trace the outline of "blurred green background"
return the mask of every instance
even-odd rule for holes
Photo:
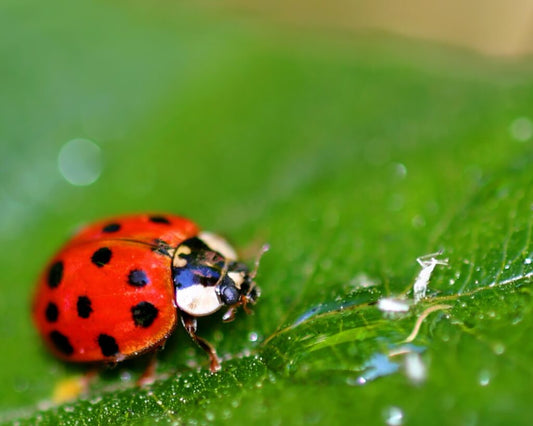
[[[490,44],[484,35],[497,27],[485,28],[501,10],[478,16],[465,34],[442,16],[431,27],[414,1],[408,9],[421,12],[421,19],[387,20],[394,8],[350,7],[336,1],[328,11],[314,3],[287,7],[254,3],[43,2],[7,0],[0,5],[0,167],[1,316],[0,421],[38,423],[147,423],[154,421],[202,423],[255,421],[261,424],[341,423],[359,418],[363,424],[425,424],[437,414],[441,424],[528,424],[532,345],[524,341],[531,330],[531,146],[533,135],[533,61],[525,54],[529,27],[505,14],[516,36]],[[29,307],[34,280],[48,259],[76,227],[100,217],[140,211],[166,211],[191,217],[203,227],[230,237],[249,262],[265,241],[273,247],[263,260],[258,279],[264,293],[252,316],[240,315],[234,324],[222,325],[216,319],[202,322],[201,334],[214,341],[227,362],[217,377],[207,374],[205,358],[179,329],[160,358],[160,380],[149,390],[132,386],[143,365],[133,362],[106,372],[87,398],[57,408],[50,401],[55,384],[84,370],[61,363],[46,352],[30,322]],[[440,271],[430,296],[454,306],[452,316],[440,314],[423,331],[423,343],[414,350],[429,371],[422,383],[413,383],[402,367],[378,374],[364,386],[354,386],[379,354],[390,354],[392,344],[407,336],[424,306],[401,319],[384,316],[374,305],[379,298],[406,294],[419,270],[415,258],[443,248],[451,266]],[[500,297],[493,288],[510,283],[513,287]]]

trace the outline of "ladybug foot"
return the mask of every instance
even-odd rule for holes
[[[221,369],[220,362],[215,349],[210,343],[196,334],[197,328],[197,320],[193,317],[184,312],[181,312],[181,320],[184,327],[187,332],[194,342],[204,350],[209,355],[210,359],[210,370],[213,374]]]
[[[211,373],[215,373],[221,370],[221,367],[220,362],[215,352],[214,354],[214,358],[211,353],[210,356],[210,371]]]

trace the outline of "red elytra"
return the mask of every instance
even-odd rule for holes
[[[33,319],[40,333],[51,350],[60,358],[75,362],[118,362],[160,347],[172,333],[179,318],[194,341],[210,354],[212,372],[220,367],[213,346],[196,335],[196,317],[210,314],[225,306],[229,308],[225,319],[232,320],[236,307],[254,303],[260,292],[253,281],[255,272],[251,273],[244,264],[238,262],[231,247],[223,240],[212,234],[200,232],[196,224],[189,220],[175,215],[136,214],[100,221],[82,229],[56,254],[40,277],[33,303]]]

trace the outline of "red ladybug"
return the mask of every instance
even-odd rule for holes
[[[237,254],[223,238],[207,232],[200,232],[196,224],[187,219],[172,215],[136,214],[97,222],[81,230],[57,253],[39,279],[33,306],[33,319],[40,333],[51,350],[62,359],[75,362],[105,362],[114,363],[160,348],[175,329],[179,318],[192,339],[210,355],[210,371],[219,370],[220,363],[212,345],[197,335],[197,317],[209,315],[224,307],[229,308],[223,317],[225,321],[233,320],[237,307],[255,303],[260,291],[254,282],[255,270],[251,273],[246,265],[237,261]]]

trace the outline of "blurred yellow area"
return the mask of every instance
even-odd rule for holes
[[[341,0],[320,1],[316,0],[275,1],[230,0],[223,4],[266,16],[272,19],[292,24],[336,29],[345,31],[378,30],[410,37],[421,38],[469,48],[485,54],[503,56],[514,56],[527,54],[533,52],[533,0],[500,1],[492,0],[450,0],[446,1],[406,0],[357,1]]]

